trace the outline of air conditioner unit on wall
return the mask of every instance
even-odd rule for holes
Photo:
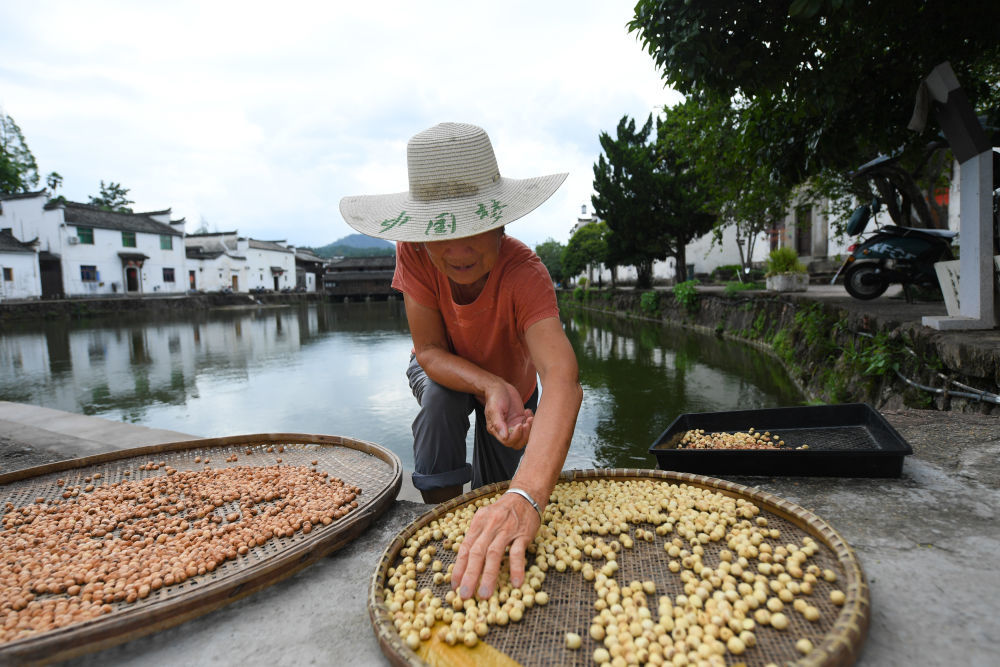
[[[71,245],[75,245],[79,243],[79,238],[74,236],[73,236],[67,238],[67,242]]]

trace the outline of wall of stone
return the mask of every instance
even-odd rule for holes
[[[854,309],[800,295],[776,295],[759,291],[730,296],[700,293],[688,307],[678,302],[671,291],[660,291],[658,302],[633,290],[591,292],[581,301],[570,290],[559,293],[562,308],[583,308],[667,322],[759,347],[771,353],[809,400],[827,403],[867,402],[880,409],[916,408],[1000,414],[1000,405],[978,397],[977,392],[1000,396],[1000,345],[990,344],[993,337],[1000,341],[1000,332],[977,333],[940,332],[909,321]]]
[[[23,320],[42,319],[67,319],[108,316],[128,312],[148,312],[152,313],[175,311],[203,310],[222,307],[249,306],[260,304],[291,304],[325,300],[325,295],[318,293],[285,293],[241,294],[205,293],[180,296],[80,298],[53,300],[35,300],[10,303],[0,303],[0,323]]]

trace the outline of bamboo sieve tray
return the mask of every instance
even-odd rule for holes
[[[215,570],[160,589],[133,603],[115,602],[111,613],[29,637],[0,644],[0,663],[41,664],[71,658],[108,647],[179,624],[223,606],[280,581],[355,539],[394,502],[402,482],[402,467],[398,456],[376,444],[341,436],[279,433],[202,439],[142,447],[54,463],[0,475],[0,514],[8,501],[18,508],[34,503],[36,498],[55,499],[63,490],[56,483],[61,477],[70,486],[99,471],[107,484],[164,475],[163,469],[142,471],[138,466],[149,461],[164,462],[180,471],[201,469],[204,464],[194,462],[195,457],[210,457],[212,468],[274,465],[280,456],[283,465],[310,465],[315,459],[318,469],[362,489],[357,508],[326,526],[319,524],[308,535],[300,531],[289,537],[274,537],[245,556],[223,562]],[[236,454],[236,462],[227,463],[225,459]]]
[[[772,526],[782,531],[779,540],[768,540],[776,546],[811,536],[821,548],[809,561],[837,573],[837,583],[829,584],[820,577],[808,602],[821,610],[821,621],[810,622],[788,608],[789,628],[781,632],[768,627],[757,628],[757,645],[738,657],[727,655],[728,664],[765,665],[769,663],[832,667],[855,663],[867,634],[869,623],[869,590],[856,557],[850,546],[828,523],[814,514],[777,496],[730,482],[694,474],[634,469],[596,469],[564,472],[559,481],[651,479],[704,488],[755,503]],[[391,663],[398,666],[496,664],[542,665],[546,664],[593,665],[592,652],[602,645],[588,635],[596,597],[593,584],[585,581],[579,572],[549,570],[542,588],[550,594],[547,607],[526,610],[523,621],[489,629],[489,633],[473,650],[460,645],[452,647],[432,639],[416,651],[409,649],[396,629],[382,593],[389,568],[397,564],[407,540],[431,522],[478,499],[504,492],[509,483],[505,482],[476,489],[440,505],[407,526],[386,549],[371,579],[368,603],[370,618],[382,651]],[[620,552],[617,579],[623,586],[631,580],[651,579],[656,583],[657,596],[667,594],[673,597],[683,592],[680,578],[665,567],[669,559],[663,549],[664,537],[656,536],[652,544],[636,539],[634,549]],[[705,544],[704,563],[714,568],[725,542]],[[449,585],[433,585],[428,571],[418,578],[417,588],[430,587],[436,596],[443,598]],[[575,632],[583,638],[582,648],[573,652],[564,648],[564,633]],[[806,657],[797,652],[794,643],[805,636],[816,647]],[[829,592],[837,587],[847,595],[843,607],[835,607],[829,600]],[[437,557],[447,566],[457,555],[439,547]]]

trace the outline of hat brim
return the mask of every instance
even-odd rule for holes
[[[408,192],[380,195],[345,196],[340,203],[341,214],[349,225],[362,234],[391,241],[424,242],[468,237],[502,226],[526,215],[542,204],[561,186],[568,174],[563,173],[525,179],[500,178],[496,184],[471,195],[431,200],[415,200]]]

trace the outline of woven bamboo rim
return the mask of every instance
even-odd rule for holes
[[[867,635],[870,621],[869,589],[854,551],[838,532],[824,520],[806,509],[772,494],[720,479],[689,473],[641,469],[590,469],[564,471],[558,481],[565,482],[592,479],[656,479],[714,490],[733,497],[751,500],[764,510],[784,519],[830,549],[846,577],[841,588],[847,597],[831,629],[809,654],[792,663],[801,667],[839,667],[855,664]],[[408,539],[425,526],[455,509],[481,498],[504,491],[510,482],[501,482],[476,489],[437,506],[405,527],[385,550],[370,580],[368,602],[369,616],[382,651],[391,663],[400,667],[421,666],[427,664],[405,643],[396,630],[387,606],[379,593],[391,567]]]
[[[43,664],[67,659],[106,648],[183,623],[249,595],[294,574],[319,559],[345,546],[356,538],[395,501],[402,483],[402,463],[394,453],[376,444],[342,436],[286,433],[244,435],[184,441],[124,450],[53,463],[0,475],[1,495],[6,499],[18,486],[30,485],[40,478],[70,471],[85,472],[103,465],[199,450],[272,446],[320,446],[308,450],[310,456],[336,455],[349,452],[369,469],[352,474],[376,474],[385,481],[380,488],[363,487],[358,508],[328,526],[318,526],[309,534],[294,537],[288,546],[232,574],[226,573],[179,594],[155,600],[151,597],[128,605],[119,605],[111,614],[0,645],[0,664]],[[337,476],[343,476],[343,470],[326,470]]]

